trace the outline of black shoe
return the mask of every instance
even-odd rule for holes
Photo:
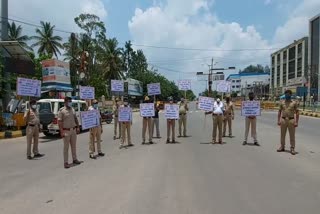
[[[170,142],[170,140],[168,140],[167,139],[166,144],[169,144]]]
[[[174,140],[172,140],[173,145],[175,143],[177,142]]]
[[[145,145],[145,142],[140,143],[143,145]]]
[[[178,138],[181,138],[183,136],[179,135]]]
[[[261,145],[257,142],[254,142],[255,147],[256,146],[260,146]]]
[[[247,145],[247,141],[244,141],[242,145]]]
[[[70,165],[68,163],[64,163],[64,168],[66,169],[70,168]]]
[[[101,152],[97,154],[99,155],[98,156],[102,157],[106,155],[105,154]]]
[[[34,158],[40,158],[46,155],[42,154],[38,153],[39,154],[34,155]]]
[[[135,145],[131,143],[127,145],[129,146],[127,147],[133,147]]]
[[[96,155],[95,157],[94,154],[90,154],[89,157],[91,159],[96,159]]]
[[[151,142],[150,140],[149,144],[153,144],[152,140]]]
[[[29,160],[32,160],[34,158],[31,156],[27,156],[28,161]]]
[[[73,164],[80,165],[82,162],[83,161],[75,160],[74,159]]]

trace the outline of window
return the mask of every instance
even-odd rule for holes
[[[235,86],[232,86],[232,88],[235,88]]]
[[[47,103],[37,103],[37,107],[40,113],[51,113],[52,111],[51,107],[51,103],[49,102],[45,102]]]
[[[297,77],[302,77],[302,58],[299,58],[297,64]]]
[[[295,59],[296,56],[295,55],[296,48],[294,47],[293,47],[289,49],[289,61]]]
[[[77,113],[78,110],[78,103],[74,103],[73,101],[72,106]]]
[[[283,79],[283,84],[286,85],[287,71],[287,64],[283,64],[283,77],[282,75]]]
[[[287,51],[286,49],[283,53],[283,61],[287,61]]]
[[[277,64],[281,63],[280,62],[280,54],[281,53],[277,54]]]
[[[234,83],[237,81],[233,80],[231,81]]]
[[[80,103],[80,111],[86,111],[87,110],[87,106],[86,103]]]
[[[296,71],[295,65],[295,61],[291,61],[289,64],[289,66],[288,79],[292,79],[295,78],[295,69]]]
[[[241,82],[241,80],[236,80],[237,83]]]
[[[236,88],[240,88],[240,85],[237,85]]]
[[[276,57],[272,56],[272,66],[274,66],[275,62],[275,58]]]
[[[298,44],[298,55],[301,55],[302,53],[302,43]]]

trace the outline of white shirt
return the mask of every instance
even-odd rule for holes
[[[92,106],[91,105],[88,109],[89,111],[96,110],[99,114],[99,118],[101,118],[101,113],[100,115],[99,109],[96,109]]]
[[[215,100],[213,108],[213,114],[223,114],[224,108],[223,102],[221,102],[218,104]]]

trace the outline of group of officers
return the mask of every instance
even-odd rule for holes
[[[64,143],[63,155],[64,159],[64,167],[69,168],[73,165],[78,165],[82,163],[77,157],[76,148],[77,136],[80,132],[79,122],[72,106],[72,101],[71,97],[64,97],[64,106],[59,110],[58,117],[58,122],[60,131],[60,135]],[[280,127],[281,136],[280,140],[281,144],[278,152],[285,152],[285,139],[287,130],[289,131],[290,141],[290,154],[296,155],[295,146],[295,130],[298,126],[299,120],[298,102],[291,100],[292,92],[288,89],[285,93],[285,100],[280,103],[277,122]],[[232,121],[235,119],[234,106],[228,96],[224,102],[217,98],[213,105],[213,111],[209,112],[205,112],[205,115],[211,114],[213,119],[212,144],[223,144],[222,138],[226,136],[227,127],[228,125],[228,136],[232,138]],[[27,126],[26,130],[27,148],[27,159],[40,158],[45,155],[40,153],[38,148],[40,124],[39,115],[37,109],[37,104],[35,100],[30,100],[30,108],[25,112],[24,116]],[[132,113],[130,121],[124,122],[119,122],[119,107],[130,107],[128,102],[125,98],[121,106],[117,101],[114,106],[114,140],[120,139],[120,148],[128,146],[134,146],[131,139]],[[99,156],[104,156],[101,147],[101,135],[103,131],[100,112],[98,109],[98,100],[93,100],[91,105],[88,110],[96,110],[100,116],[100,124],[90,129],[89,158],[95,159]],[[153,144],[154,130],[156,130],[156,138],[161,138],[159,126],[159,106],[155,104],[155,113],[153,117],[142,117],[142,144]],[[179,106],[179,137],[187,137],[187,119],[188,105],[185,99],[180,99]],[[245,119],[245,131],[243,145],[247,145],[248,136],[250,127],[254,145],[260,146],[257,139],[257,116],[247,116]],[[166,119],[167,129],[167,138],[166,143],[176,143],[175,138],[175,129],[176,119]],[[72,164],[68,163],[69,145],[71,146]],[[153,102],[147,95],[144,99],[145,104]],[[255,95],[251,92],[249,95],[249,101],[254,101]],[[174,105],[173,97],[168,97],[169,105]],[[31,155],[31,146],[33,144],[33,152],[34,156]],[[148,141],[145,137],[148,129]],[[94,148],[96,143],[97,149]]]

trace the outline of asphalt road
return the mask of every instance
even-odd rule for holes
[[[103,149],[107,156],[96,160],[88,159],[88,133],[83,133],[78,136],[78,157],[84,164],[64,170],[62,154],[63,145],[61,139],[41,137],[40,152],[47,154],[44,158],[37,160],[25,160],[25,138],[12,139],[0,141],[0,214],[24,213],[43,214],[57,213],[80,214],[92,213],[129,214],[231,214],[235,213],[244,214],[311,214],[320,213],[320,148],[319,119],[302,117],[297,133],[297,148],[298,155],[294,156],[288,153],[277,153],[276,150],[279,146],[279,129],[276,125],[276,112],[264,112],[258,121],[258,136],[261,147],[250,146],[242,146],[244,127],[244,121],[238,111],[234,123],[234,138],[224,138],[224,145],[210,145],[212,120],[210,116],[206,117],[193,106],[188,116],[188,133],[191,137],[178,139],[179,144],[165,144],[166,130],[163,115],[161,113],[161,131],[162,139],[155,139],[156,145],[141,145],[141,120],[137,112],[134,116],[132,140],[136,147],[119,150],[119,141],[113,141],[113,125],[105,125],[103,135]]]

